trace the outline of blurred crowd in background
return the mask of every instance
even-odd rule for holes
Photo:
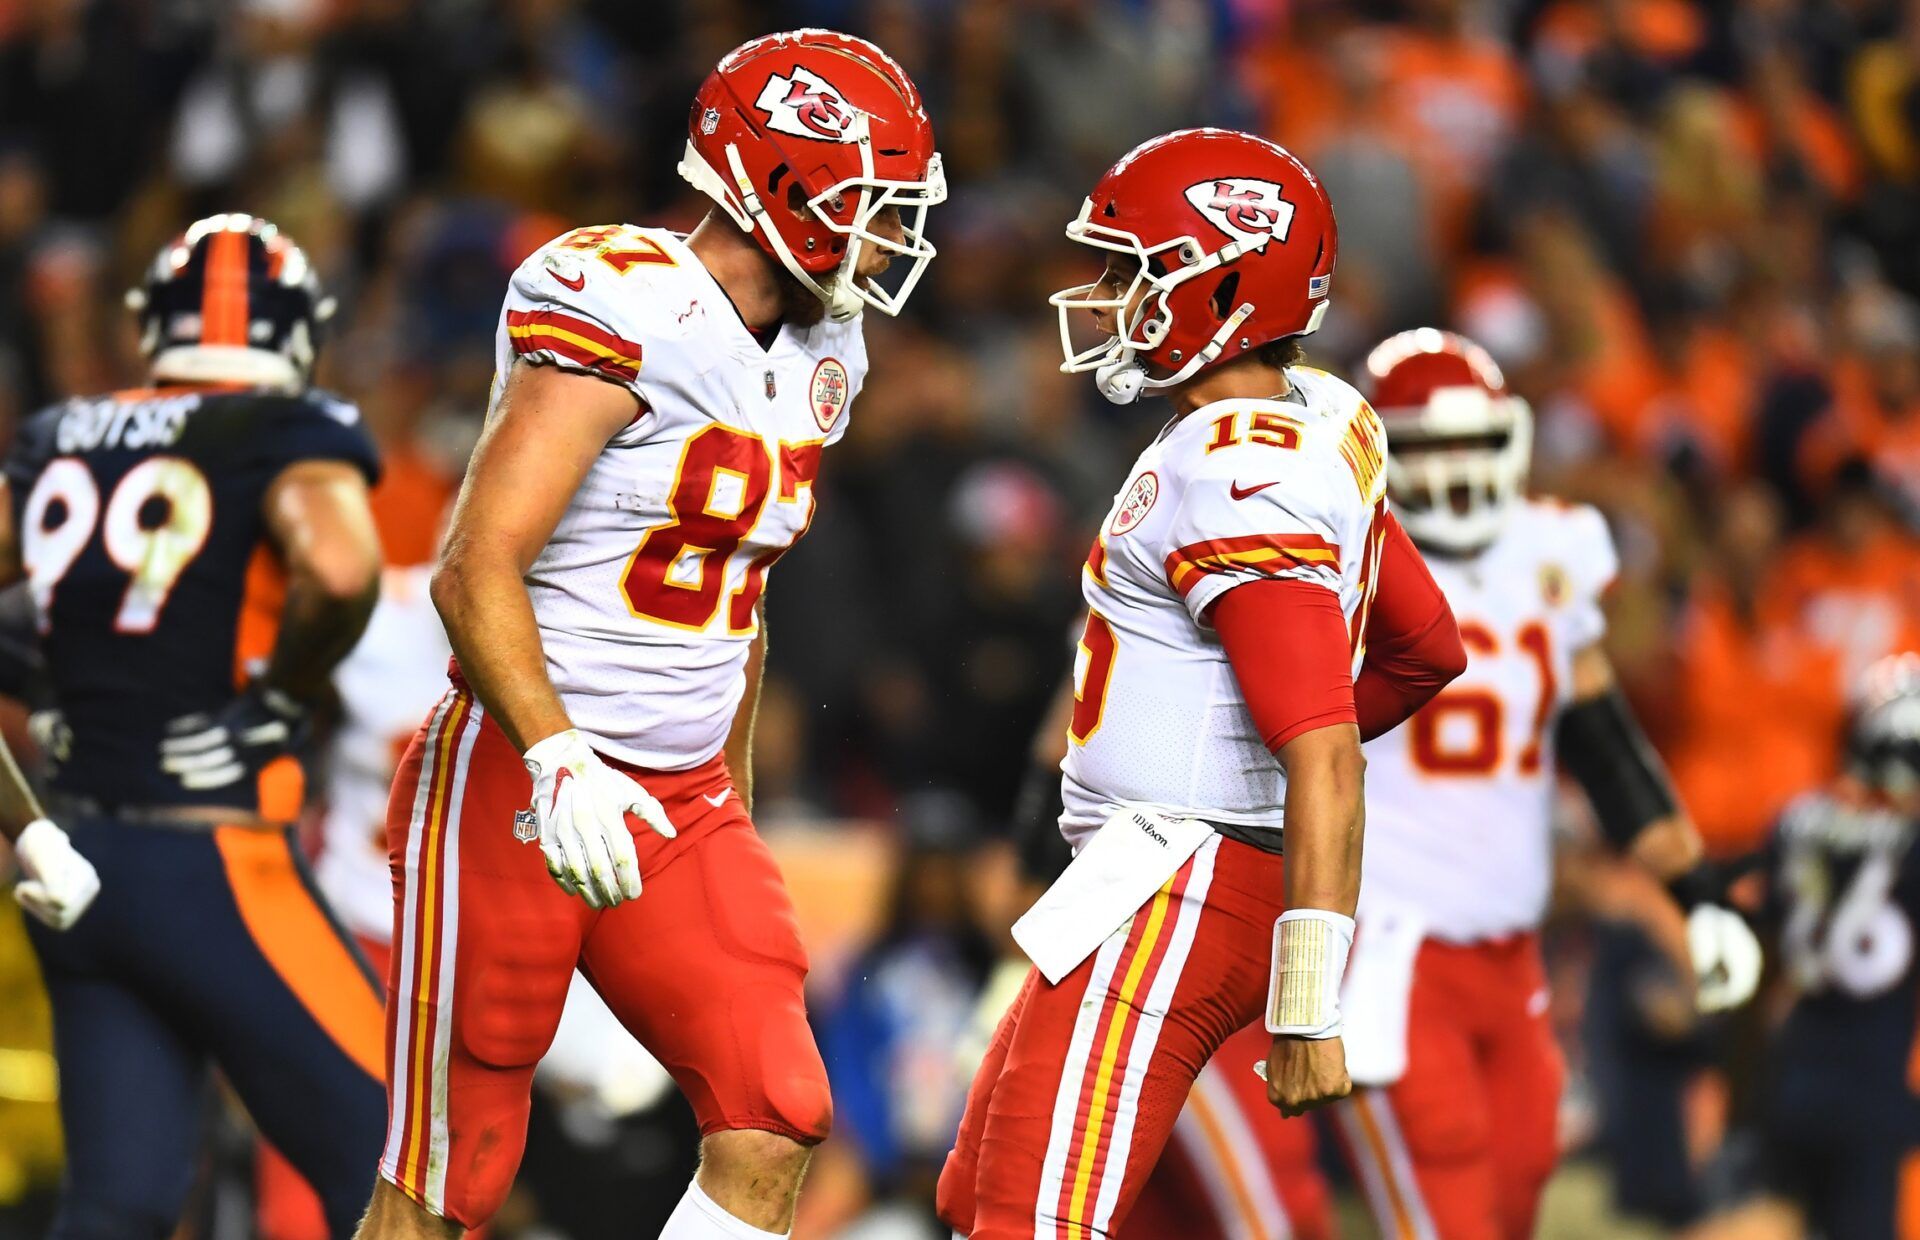
[[[1875,656],[1920,645],[1920,6],[1884,0],[25,0],[0,0],[0,429],[52,398],[139,383],[136,343],[118,300],[159,244],[198,215],[240,209],[269,217],[305,246],[342,304],[320,379],[360,403],[386,452],[377,507],[395,564],[427,562],[487,400],[493,332],[508,271],[566,227],[622,221],[692,227],[702,207],[675,175],[692,91],[720,54],[752,34],[809,23],[868,35],[893,53],[923,87],[954,192],[929,229],[942,254],[902,320],[866,316],[873,372],[818,486],[818,518],[769,593],[771,655],[756,752],[758,819],[787,849],[799,901],[819,909],[815,1006],[841,1097],[836,1160],[820,1170],[814,1236],[882,1201],[911,1221],[951,1136],[967,1074],[950,1049],[1004,940],[1002,837],[1035,725],[1068,665],[1079,561],[1126,465],[1163,416],[1151,403],[1121,411],[1063,374],[1047,292],[1088,277],[1060,231],[1102,168],[1146,136],[1203,122],[1249,128],[1286,144],[1321,174],[1337,207],[1342,243],[1330,314],[1308,359],[1345,375],[1383,334],[1427,323],[1460,329],[1489,348],[1538,415],[1534,488],[1600,505],[1623,552],[1609,648],[1712,851],[1730,857],[1753,847],[1784,802],[1831,772],[1845,686]],[[45,1190],[48,1075],[34,1056],[0,1050],[0,1202]],[[32,968],[11,948],[0,963],[0,1045],[32,1046]],[[1732,1147],[1705,1123],[1683,1161],[1703,1174]],[[1686,1201],[1655,1209],[1678,1223],[1712,1192],[1710,1174]]]

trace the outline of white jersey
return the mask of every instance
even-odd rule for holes
[[[393,900],[386,836],[388,798],[400,757],[434,703],[445,693],[449,648],[442,624],[427,594],[431,566],[390,568],[383,573],[380,599],[359,642],[333,673],[342,716],[332,737],[326,765],[324,829],[314,876],[329,903],[351,932],[383,942],[391,939]]]
[[[845,434],[848,408],[864,380],[866,357],[859,321],[782,328],[767,349],[747,329],[724,292],[676,233],[621,224],[573,231],[534,252],[512,276],[496,342],[496,389],[517,359],[559,366],[621,384],[642,402],[633,422],[607,442],[525,579],[543,644],[548,674],[574,724],[603,752],[645,768],[676,770],[696,766],[721,749],[745,685],[743,674],[767,570],[810,524],[821,450]]]
[[[1075,705],[1064,768],[1062,830],[1076,846],[1123,805],[1144,805],[1167,815],[1277,829],[1282,826],[1286,777],[1251,719],[1224,650],[1206,618],[1210,606],[1235,585],[1270,578],[1295,578],[1322,586],[1336,595],[1349,626],[1354,667],[1358,667],[1383,530],[1385,437],[1377,416],[1351,387],[1323,371],[1289,369],[1293,392],[1286,400],[1236,400],[1209,405],[1172,424],[1143,452],[1117,498],[1082,575],[1089,615],[1075,668]]]
[[[1363,922],[1370,910],[1411,910],[1431,937],[1464,944],[1537,927],[1548,905],[1552,871],[1551,819],[1555,785],[1554,723],[1570,699],[1572,655],[1603,637],[1602,595],[1617,573],[1617,558],[1604,519],[1593,507],[1528,500],[1489,547],[1469,559],[1427,558],[1428,566],[1452,607],[1468,656],[1468,669],[1403,726],[1367,744],[1367,819],[1360,907]]]

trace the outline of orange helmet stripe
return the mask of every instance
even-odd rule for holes
[[[247,342],[249,315],[248,271],[249,237],[246,232],[223,230],[212,234],[208,241],[202,300],[202,342],[209,345],[245,346]]]

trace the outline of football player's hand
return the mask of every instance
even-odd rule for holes
[[[14,841],[15,852],[23,877],[14,890],[15,898],[26,911],[51,928],[62,931],[71,927],[88,908],[101,888],[95,867],[73,847],[66,833],[44,817],[28,824]]]
[[[1346,1067],[1343,1042],[1339,1037],[1315,1039],[1275,1035],[1268,1059],[1255,1065],[1256,1072],[1266,1081],[1268,1100],[1290,1119],[1347,1096],[1353,1088]]]
[[[1696,1003],[1701,1013],[1713,1013],[1739,1007],[1753,997],[1762,973],[1762,949],[1751,929],[1739,914],[1721,904],[1703,903],[1694,907],[1687,917],[1687,938],[1696,980]]]
[[[47,767],[53,770],[70,759],[74,733],[59,709],[44,709],[30,713],[27,722],[28,732],[38,748]]]
[[[162,770],[177,779],[183,788],[193,791],[220,789],[243,783],[276,758],[292,751],[307,736],[308,720],[307,709],[286,694],[255,682],[219,712],[183,716],[171,722],[160,746]]]
[[[578,730],[570,729],[533,744],[522,756],[533,782],[532,808],[536,816],[539,842],[550,875],[564,892],[582,897],[594,909],[610,907],[641,895],[641,882],[637,854],[625,817],[633,813],[664,838],[677,834],[660,803],[637,782],[603,763]]]

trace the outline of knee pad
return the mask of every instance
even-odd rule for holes
[[[977,1164],[972,1153],[956,1147],[947,1156],[938,1180],[936,1195],[936,1212],[939,1220],[959,1235],[969,1235],[974,1229],[976,1210],[975,1179]]]
[[[476,954],[472,969],[459,979],[454,1002],[458,1010],[454,1023],[466,1053],[480,1064],[501,1069],[532,1068],[549,1049],[557,1029],[577,960],[577,945],[571,940],[557,942],[546,931],[548,923],[530,922],[522,935],[508,929],[494,937],[485,955]]]
[[[833,1107],[830,1087],[826,1072],[817,1052],[809,1047],[806,1054],[797,1056],[784,1070],[771,1070],[765,1077],[765,1106],[769,1117],[778,1122],[795,1139],[807,1144],[816,1144],[826,1138],[832,1126]]]

